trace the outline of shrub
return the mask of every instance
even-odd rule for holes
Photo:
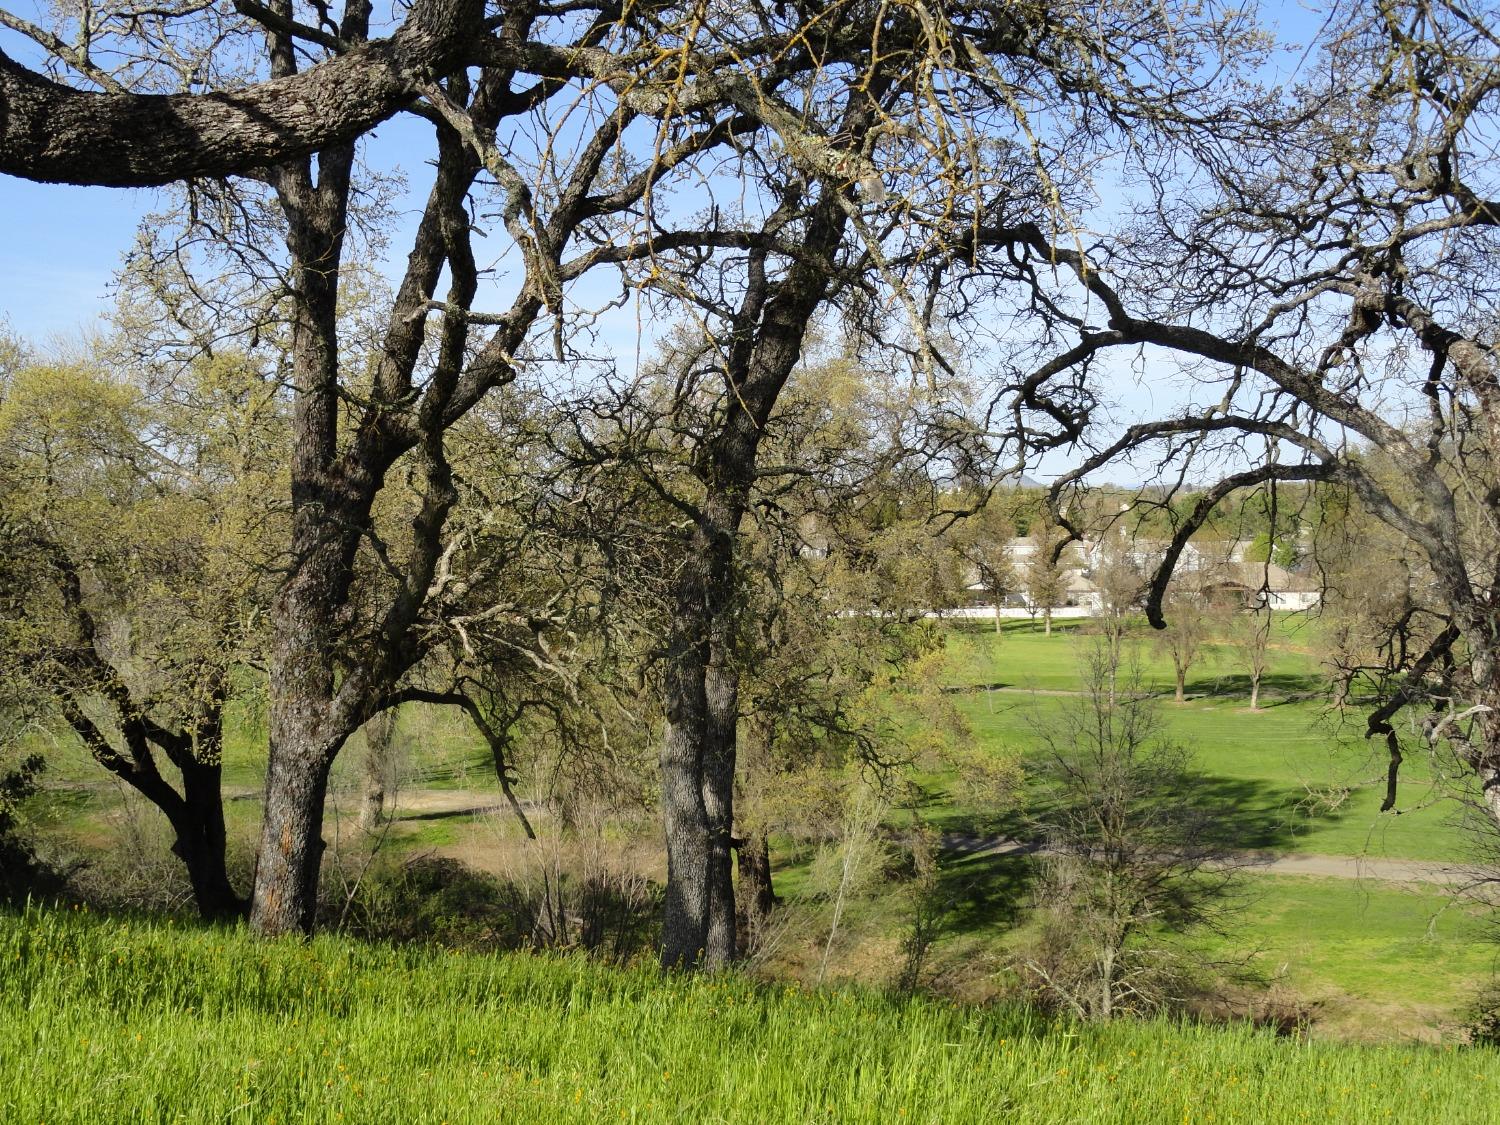
[[[42,897],[57,896],[64,888],[64,879],[37,856],[23,829],[20,805],[37,791],[37,779],[45,764],[40,754],[30,754],[12,767],[0,764],[0,902],[22,902],[29,896]]]
[[[1466,1028],[1472,1045],[1489,1047],[1500,1047],[1500,979],[1485,985],[1471,1007]]]

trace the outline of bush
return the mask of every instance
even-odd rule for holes
[[[388,862],[371,871],[358,890],[348,912],[344,928],[362,936],[393,941],[431,943],[453,948],[496,951],[535,948],[579,948],[625,958],[651,943],[659,904],[657,894],[638,895],[600,879],[571,879],[561,874],[533,886],[483,873],[453,858],[422,856],[403,863]]]
[[[37,792],[37,779],[45,764],[40,754],[31,754],[9,768],[0,763],[0,902],[19,903],[30,897],[56,897],[64,888],[64,879],[38,857],[22,829],[20,804]]]
[[[1469,1019],[1466,1025],[1470,1043],[1477,1046],[1500,1047],[1500,980],[1492,981],[1483,988],[1470,1009]]]
[[[363,936],[406,942],[426,942],[467,949],[511,949],[525,945],[525,913],[501,881],[453,859],[425,856],[407,862],[380,864],[366,876],[351,905],[345,928]]]

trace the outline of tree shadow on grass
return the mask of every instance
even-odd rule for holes
[[[1327,682],[1317,675],[1298,673],[1265,673],[1261,679],[1261,709],[1281,704],[1326,698]],[[1250,677],[1244,673],[1228,673],[1219,675],[1206,674],[1189,678],[1184,687],[1189,699],[1227,700],[1241,698],[1248,704],[1251,690]],[[1017,679],[997,679],[943,687],[942,692],[951,695],[976,695],[989,691],[1014,691],[1027,690],[1038,696],[1084,697],[1087,693],[1081,688],[1035,688]],[[1157,678],[1145,686],[1146,693],[1166,700],[1172,697],[1174,689],[1170,682]]]
[[[391,819],[399,823],[416,822],[429,822],[481,817],[485,815],[508,811],[501,799],[494,803],[460,808],[419,811],[397,811]]]
[[[956,814],[943,818],[944,833],[939,876],[943,899],[949,903],[948,922],[951,933],[971,933],[1015,926],[1030,908],[1039,842],[1032,824],[1060,819],[1066,808],[1035,791],[1026,797],[1026,809],[1000,814],[968,817]],[[1350,814],[1346,809],[1307,809],[1305,789],[1193,771],[1186,792],[1165,795],[1162,800],[1189,801],[1205,818],[1195,844],[1213,852],[1240,854],[1289,850],[1310,827],[1334,825]]]
[[[1313,696],[1320,697],[1324,695],[1327,684],[1325,679],[1313,673],[1267,672],[1261,678],[1262,708],[1279,702],[1288,702]],[[1189,695],[1217,699],[1241,697],[1248,703],[1251,690],[1250,676],[1240,671],[1215,675],[1206,674],[1190,678],[1185,687]],[[1275,700],[1265,699],[1268,694],[1283,697]]]

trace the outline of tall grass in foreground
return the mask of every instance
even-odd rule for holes
[[[738,978],[668,979],[649,969],[621,971],[579,959],[522,955],[491,957],[367,945],[328,936],[307,943],[254,941],[239,931],[184,929],[169,923],[92,918],[77,912],[0,913],[0,1121],[342,1121],[1039,1122],[1494,1120],[1500,1058],[1494,1051],[1295,1044],[1246,1027],[1218,1029],[1164,1022],[1087,1027],[1043,1022],[1023,1011],[968,1009],[930,1000],[900,1001],[869,993],[759,986]]]

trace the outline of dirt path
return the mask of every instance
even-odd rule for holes
[[[1258,853],[1250,858],[1250,869],[1271,874],[1300,875],[1408,883],[1427,883],[1451,885],[1471,885],[1481,881],[1479,872],[1451,863],[1368,857]]]
[[[1356,857],[1255,851],[1234,853],[1231,861],[1249,872],[1274,875],[1292,875],[1386,882],[1465,886],[1482,882],[1481,873],[1454,863],[1361,856]],[[1036,843],[999,837],[986,838],[948,832],[944,837],[945,850],[964,856],[1031,854],[1041,850]]]

